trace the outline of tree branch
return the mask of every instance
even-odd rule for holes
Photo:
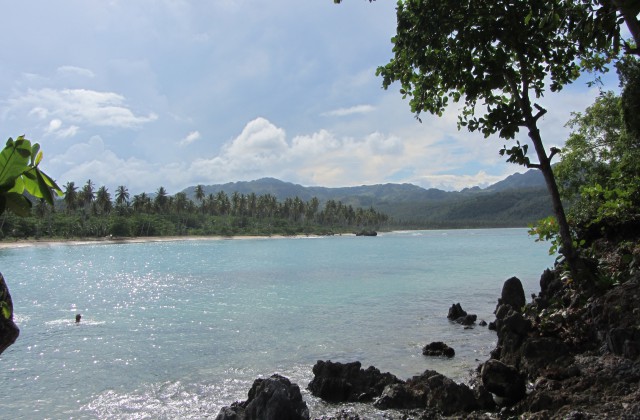
[[[537,104],[532,105],[538,110],[538,113],[533,117],[535,122],[537,122],[541,117],[547,113],[547,110],[543,108],[539,105]]]

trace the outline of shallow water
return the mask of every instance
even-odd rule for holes
[[[17,342],[0,356],[1,409],[3,418],[215,418],[220,408],[237,400],[244,400],[254,378],[279,373],[299,384],[314,417],[336,409],[313,398],[304,389],[312,377],[311,368],[316,360],[361,361],[364,367],[371,365],[404,379],[431,368],[462,382],[495,345],[495,334],[480,326],[468,331],[446,320],[448,308],[457,301],[468,311],[490,322],[504,280],[514,275],[524,282],[526,295],[537,292],[540,273],[553,262],[544,244],[535,243],[522,228],[487,230],[420,231],[388,233],[375,237],[336,237],[166,242],[122,244],[66,245],[0,250],[0,267],[11,290],[17,322],[22,332]],[[454,359],[425,358],[420,349],[430,341],[445,341],[457,351]],[[74,320],[76,312],[84,316],[78,325]]]

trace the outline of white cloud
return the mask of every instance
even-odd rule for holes
[[[95,74],[91,70],[84,68],[73,66],[68,65],[64,66],[58,67],[57,72],[62,75],[79,76],[89,78],[95,77]]]
[[[345,108],[341,108],[326,112],[321,114],[323,116],[340,117],[352,115],[357,114],[364,114],[369,113],[375,110],[375,107],[368,105],[358,105],[353,107]]]
[[[435,188],[449,191],[453,190],[457,191],[468,187],[477,186],[484,188],[504,179],[504,178],[518,171],[514,171],[510,173],[505,173],[498,175],[489,175],[484,171],[480,171],[474,174],[464,175],[425,175],[420,178],[418,184],[426,188]]]
[[[121,95],[110,92],[103,92],[85,89],[65,89],[59,90],[47,88],[38,90],[30,89],[25,93],[16,95],[8,101],[11,114],[21,114],[23,110],[28,109],[27,114],[41,118],[55,117],[56,119],[72,121],[79,124],[87,124],[97,126],[129,128],[134,128],[158,119],[156,114],[150,113],[146,116],[135,115],[125,104],[125,98]]]
[[[186,146],[191,144],[201,138],[200,132],[196,131],[191,131],[187,136],[180,140],[179,144],[181,145],[179,146]]]
[[[72,137],[76,135],[80,127],[74,125],[68,126],[70,127],[63,128],[63,122],[59,119],[52,119],[49,123],[48,127],[45,130],[45,135],[53,135],[58,138],[63,138]]]

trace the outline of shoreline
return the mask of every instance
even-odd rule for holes
[[[154,237],[119,237],[85,238],[53,239],[30,239],[10,241],[0,241],[0,249],[12,249],[38,247],[45,247],[62,245],[73,246],[101,244],[107,245],[112,244],[146,243],[159,242],[198,241],[242,240],[292,239],[299,238],[321,238],[326,236],[318,235],[244,235],[229,236],[215,235],[213,236],[176,236]],[[355,234],[349,233],[343,233],[335,236],[355,236]]]

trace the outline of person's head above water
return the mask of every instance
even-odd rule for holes
[[[75,318],[76,323],[79,323],[81,319],[81,314],[77,314]]]

